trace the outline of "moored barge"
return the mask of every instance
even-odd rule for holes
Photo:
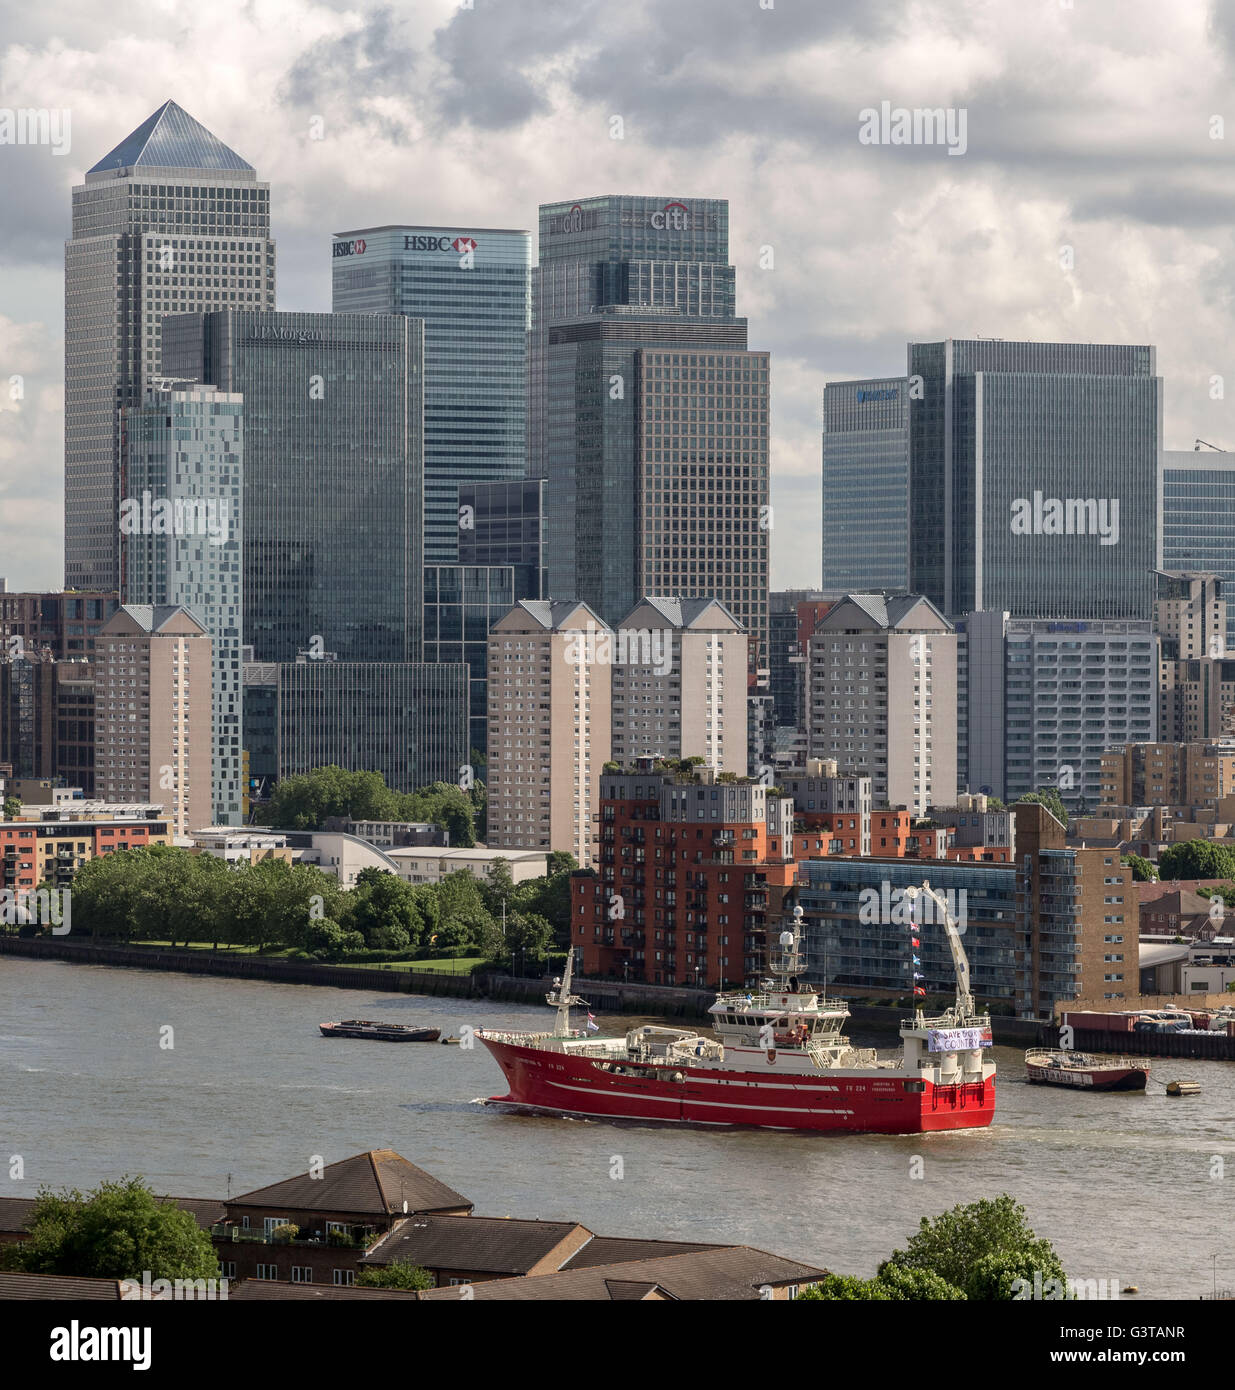
[[[1027,1080],[1033,1084],[1047,1084],[1096,1091],[1142,1091],[1146,1089],[1151,1062],[1149,1058],[1041,1049],[1033,1049],[1025,1053]]]
[[[328,1037],[361,1038],[394,1042],[436,1042],[440,1036],[440,1029],[366,1020],[347,1020],[335,1022],[321,1023],[319,1027],[322,1035]]]

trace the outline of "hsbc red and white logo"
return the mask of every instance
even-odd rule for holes
[[[460,254],[474,252],[478,247],[477,240],[465,234],[461,234],[453,239],[447,236],[405,235],[403,250],[408,251],[428,251],[447,252],[454,251]]]
[[[348,241],[338,241],[333,244],[332,253],[335,258],[364,254],[366,247],[365,239],[355,239]]]
[[[686,205],[679,202],[668,202],[663,210],[650,214],[649,223],[652,229],[682,231],[691,229],[691,220],[690,211]]]

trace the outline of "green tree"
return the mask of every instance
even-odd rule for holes
[[[5,795],[3,803],[3,817],[6,821],[15,819],[21,813],[22,807],[22,802],[20,798],[12,795]]]
[[[1235,877],[1235,852],[1210,840],[1195,839],[1169,845],[1161,851],[1159,858],[1159,876],[1162,881],[1200,879],[1227,879]]]
[[[1040,1273],[1043,1288],[1052,1279],[1057,1280],[1061,1290],[1066,1290],[1066,1276],[1058,1259],[1052,1249],[1048,1258],[1029,1249],[1018,1251],[1001,1251],[989,1253],[977,1260],[969,1274],[966,1287],[968,1297],[973,1300],[1012,1300],[1034,1286],[1035,1275]]]
[[[905,1268],[885,1264],[874,1279],[863,1279],[852,1276],[830,1275],[818,1285],[799,1294],[799,1299],[818,1300],[906,1301],[945,1300],[965,1300],[966,1294],[931,1271]]]
[[[168,1202],[159,1200],[140,1178],[127,1178],[104,1183],[87,1195],[71,1189],[62,1192],[40,1191],[29,1220],[30,1238],[7,1249],[8,1267],[30,1273],[116,1279],[140,1279],[148,1270],[152,1279],[201,1279],[218,1277],[218,1261],[209,1235],[200,1229],[192,1215]]]
[[[1158,867],[1151,861],[1139,855],[1130,854],[1121,857],[1121,865],[1131,868],[1134,881],[1143,882],[1150,882],[1157,881],[1158,875]]]
[[[1051,787],[1045,787],[1019,797],[1020,802],[1041,803],[1062,823],[1066,825],[1068,820],[1068,813],[1058,789]]]
[[[1041,1269],[1044,1278],[1064,1278],[1063,1267],[1049,1242],[1036,1237],[1026,1221],[1025,1209],[1006,1193],[994,1199],[983,1199],[967,1205],[959,1205],[932,1220],[922,1218],[918,1232],[910,1239],[905,1250],[896,1250],[880,1270],[881,1276],[890,1267],[921,1270],[934,1274],[970,1297],[990,1297],[980,1290],[990,1287],[992,1265],[980,1263],[989,1255],[1014,1259],[1017,1268]]]
[[[424,936],[425,924],[419,906],[418,896],[413,886],[388,871],[373,867],[362,871],[350,896],[351,907],[350,924],[352,929],[359,932],[368,948],[396,950],[419,946]]]
[[[829,1274],[817,1284],[800,1292],[798,1296],[799,1301],[890,1301],[893,1297],[887,1286],[877,1279],[864,1279],[854,1276]]]
[[[366,943],[359,932],[347,931],[331,918],[310,918],[301,935],[301,950],[322,960],[331,961],[340,959],[349,951],[362,949]]]
[[[356,1284],[364,1287],[421,1290],[433,1287],[432,1277],[426,1270],[407,1261],[397,1260],[386,1266],[365,1268],[357,1277]]]

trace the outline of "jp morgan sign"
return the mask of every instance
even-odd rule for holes
[[[366,242],[363,238],[345,241],[336,241],[332,247],[332,255],[336,258],[357,255],[363,255],[366,249]]]
[[[260,327],[254,326],[249,334],[250,340],[288,342],[301,344],[325,342],[323,330],[308,330],[284,328]]]

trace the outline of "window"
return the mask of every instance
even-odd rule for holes
[[[355,1274],[353,1270],[349,1269],[334,1269],[332,1272],[332,1283],[337,1286],[344,1286],[348,1287],[353,1286],[355,1278]]]
[[[263,1264],[259,1263],[256,1267],[257,1271],[256,1278],[260,1280],[278,1280],[278,1275],[277,1265],[272,1264]]]

